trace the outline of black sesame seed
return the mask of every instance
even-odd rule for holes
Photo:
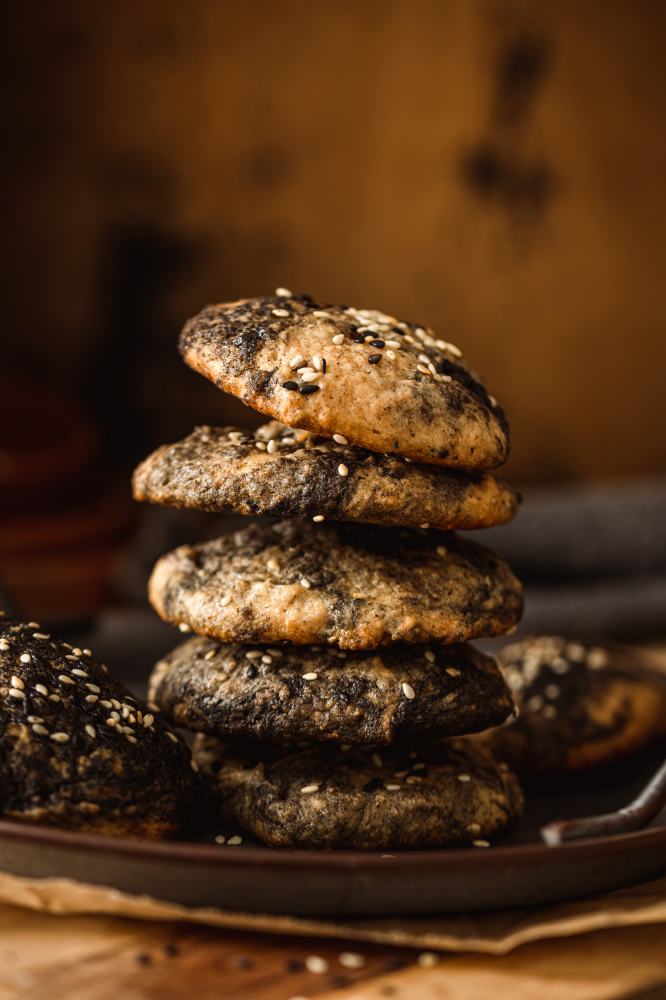
[[[355,334],[358,328],[356,324],[350,323],[349,326],[350,331],[354,332]]]
[[[308,383],[300,386],[299,390],[300,394],[305,395],[316,393],[320,387],[314,384]]]
[[[340,692],[338,696],[339,700],[345,704],[349,704],[350,702],[350,698],[348,694],[344,692]]]
[[[383,780],[379,777],[373,777],[363,786],[363,790],[368,792],[373,791],[383,786]]]
[[[326,359],[322,357],[321,361],[322,369],[322,373],[325,374],[326,372]]]
[[[380,354],[374,354],[370,356],[369,355],[368,362],[371,364],[377,364],[382,359],[382,355]]]
[[[360,344],[366,343],[365,342],[365,337],[363,334],[359,334],[353,338],[355,343]]]
[[[173,943],[168,943],[163,946],[163,950],[166,955],[170,957],[176,956],[180,953],[180,949],[178,945]]]
[[[385,346],[385,342],[383,340],[379,339],[375,339],[369,342],[372,347],[382,348]]]
[[[298,384],[293,381],[287,381],[282,383],[282,387],[286,389],[294,391],[298,390]]]
[[[252,679],[257,676],[257,668],[253,665],[247,666],[246,675],[247,678]]]
[[[392,332],[402,335],[404,331],[398,327],[392,327]]]

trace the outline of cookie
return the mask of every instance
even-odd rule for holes
[[[401,323],[378,311],[319,305],[307,296],[279,296],[248,299],[208,307],[185,324],[178,346],[187,364],[248,405],[283,422],[328,438],[340,433],[352,444],[377,452],[394,453],[420,462],[466,469],[489,469],[501,465],[509,455],[509,432],[502,408],[486,391],[480,378],[463,360],[457,347],[432,337],[432,332],[414,324]]]
[[[368,522],[393,526],[419,526],[424,523],[439,529],[477,529],[506,523],[517,513],[518,495],[507,485],[489,475],[408,463],[405,459],[315,437],[304,431],[296,432],[275,420],[254,432],[233,428],[198,427],[183,441],[157,449],[134,472],[133,485],[135,500],[177,507],[201,509],[217,513]]]
[[[273,847],[370,850],[451,846],[497,835],[522,814],[523,800],[519,784],[506,765],[499,764],[485,748],[463,739],[425,746],[381,749],[330,746],[289,747],[266,744],[226,744],[216,738],[197,736],[193,753],[219,802],[222,818]]]
[[[223,641],[244,643],[288,641],[299,643],[336,642],[342,649],[371,649],[387,643],[462,642],[471,638],[504,633],[518,621],[522,610],[522,586],[496,552],[448,533],[329,522],[320,523],[286,520],[276,524],[256,523],[239,532],[194,546],[184,545],[159,559],[149,582],[149,600],[163,619]]]
[[[172,836],[183,826],[193,808],[199,783],[189,749],[154,708],[141,706],[121,683],[108,676],[104,667],[86,651],[52,640],[33,622],[26,624],[1,616],[0,621],[0,813],[4,818],[114,836],[124,835],[156,839]]]
[[[644,670],[625,654],[545,635],[505,647],[499,656],[501,666],[520,712],[519,719],[510,718],[506,724],[481,736],[498,757],[520,773],[572,771],[610,763],[637,751],[666,734],[666,684],[663,679]]]
[[[198,636],[180,645],[157,664],[150,681],[149,698],[184,728],[225,738],[234,737],[273,741],[312,739],[318,741],[342,741],[360,744],[390,744],[416,738],[434,740],[479,731],[502,723],[513,710],[513,702],[495,661],[467,645],[422,647],[399,644],[349,655],[334,647],[285,645],[278,647],[226,645]]]

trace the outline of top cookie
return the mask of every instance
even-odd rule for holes
[[[132,479],[135,500],[205,510],[218,513],[369,522],[377,524],[418,527],[424,524],[441,529],[477,529],[505,523],[514,516],[520,499],[515,491],[488,473],[466,472],[407,462],[398,456],[378,454],[343,443],[316,437],[305,431],[295,431],[276,420],[253,432],[236,428],[197,427],[184,441],[160,447],[137,468]]]
[[[208,307],[185,324],[178,346],[187,364],[251,406],[288,424],[330,438],[339,433],[354,445],[431,464],[466,469],[490,469],[506,461],[509,449],[508,427],[502,409],[486,391],[479,377],[462,359],[458,348],[432,336],[432,331],[399,321],[378,311],[319,305],[306,295],[253,298]]]

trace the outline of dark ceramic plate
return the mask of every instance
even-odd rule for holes
[[[547,821],[616,809],[632,798],[666,756],[663,744],[620,765],[557,779],[542,778],[526,783],[526,817],[510,837],[488,849],[457,849],[376,853],[287,851],[255,846],[244,838],[242,846],[215,845],[212,832],[197,841],[152,842],[77,834],[50,828],[0,821],[0,869],[32,877],[62,876],[192,906],[216,906],[229,910],[314,916],[362,917],[407,914],[428,914],[542,904],[619,888],[666,871],[666,817],[661,817],[646,830],[549,848],[540,843],[537,829]]]

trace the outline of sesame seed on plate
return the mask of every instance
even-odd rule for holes
[[[15,688],[11,688],[8,692],[8,697],[18,698],[22,699],[26,697],[23,691]]]
[[[341,345],[344,341],[344,335],[342,334],[336,334],[336,335],[332,337],[332,342],[337,345]]]
[[[288,310],[282,309],[273,309],[272,314],[278,317],[289,317],[290,314]]]
[[[89,724],[85,726],[85,731],[90,737],[95,738],[96,736],[96,732],[95,728],[91,725],[90,726]]]
[[[172,742],[177,743],[178,743],[178,739],[176,735],[170,732],[167,732],[166,735]]]
[[[478,839],[472,841],[473,846],[479,848],[490,848],[490,842],[484,840]]]
[[[191,769],[196,773],[200,772],[199,771],[199,765],[197,761],[193,758],[190,759],[190,763]]]
[[[380,362],[382,358],[382,354],[373,354],[368,357],[368,362],[374,365]]]
[[[226,838],[225,836],[220,834],[221,835],[217,835],[214,839],[216,843],[220,844],[224,844],[226,842]]]
[[[303,679],[308,680],[313,680],[317,678],[318,674],[315,672],[309,672],[302,675]]]
[[[75,683],[75,682],[70,676],[60,674],[58,678],[61,682],[72,685],[76,684]]]
[[[426,650],[424,655],[425,655],[426,660],[430,662],[434,662],[435,660],[435,656],[434,652],[430,650]]]
[[[415,692],[413,688],[408,683],[404,682],[402,685],[403,692],[407,698],[411,700],[415,698]]]
[[[313,517],[313,521],[316,522],[321,522],[325,520],[324,515],[316,515],[314,516]]]
[[[21,663],[26,663],[26,664],[31,662],[31,659],[30,654],[24,653],[19,658]]]
[[[25,687],[24,683],[21,679],[16,676],[12,676],[11,681],[11,686],[15,688],[22,689]]]
[[[32,724],[32,730],[39,735],[49,735],[49,731],[45,727],[44,725],[40,724]]]
[[[309,395],[319,391],[319,386],[312,383],[302,385],[299,389],[300,395]]]
[[[72,669],[72,674],[73,674],[80,677],[89,677],[88,673],[80,669],[76,668]]]
[[[179,630],[184,633],[188,633],[192,631],[191,627],[188,623],[181,622],[178,626]]]
[[[146,729],[154,723],[154,715],[147,713],[143,718],[143,725]]]
[[[458,774],[457,779],[461,782],[466,783],[471,781],[471,778],[469,774]]]
[[[437,546],[436,551],[439,556],[443,557],[447,555],[447,550],[445,546],[439,545],[441,546]]]
[[[340,476],[345,477],[348,475],[348,467],[344,464],[340,464],[337,471]]]
[[[450,667],[446,669],[446,673],[451,676],[456,677],[460,676],[461,672],[455,668]]]
[[[429,529],[430,525],[430,523],[429,522],[425,522],[419,525],[419,527],[423,529]]]
[[[242,836],[237,835],[230,838],[227,842],[229,846],[236,846],[242,843]]]
[[[232,595],[225,595],[219,602],[219,606],[224,607],[228,606],[231,602],[233,598],[232,599]]]
[[[325,974],[329,969],[329,962],[324,958],[316,955],[306,956],[305,963],[306,968],[310,973],[321,974]]]
[[[304,578],[300,580],[300,585],[306,589],[310,589],[311,585],[309,580],[308,580]]]
[[[57,742],[65,742],[69,741],[69,734],[62,732],[58,732],[51,734],[51,739]]]
[[[281,297],[288,298],[292,297],[292,292],[288,288],[282,287],[278,287],[275,291],[276,297]]]
[[[430,370],[422,365],[418,364],[420,365],[417,365],[417,371],[418,371],[423,374],[431,374]]]

